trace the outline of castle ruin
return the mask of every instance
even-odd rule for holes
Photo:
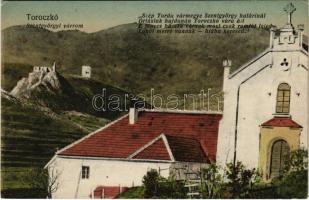
[[[56,70],[56,63],[55,61],[52,67],[42,66],[34,66],[33,68],[33,72],[45,72],[47,73],[52,71],[55,72]]]

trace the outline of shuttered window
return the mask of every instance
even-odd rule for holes
[[[283,172],[284,168],[286,162],[289,157],[290,150],[289,146],[286,141],[282,140],[275,141],[272,147],[271,154],[270,172],[270,176],[271,178],[280,176]]]
[[[289,113],[290,111],[290,93],[291,89],[289,85],[287,83],[283,83],[278,86],[277,97],[276,112],[279,113]]]

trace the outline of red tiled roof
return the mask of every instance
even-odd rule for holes
[[[137,150],[137,154],[132,157],[134,159],[140,159],[163,160],[170,160],[172,159],[169,154],[169,149],[175,161],[192,162],[198,162],[209,163],[209,160],[205,154],[205,153],[201,147],[201,144],[196,139],[183,137],[173,136],[163,134],[158,138],[156,138],[152,141],[149,142],[153,144],[151,144],[144,149]],[[164,136],[166,139],[166,145],[163,139]]]
[[[263,123],[261,126],[266,126],[281,127],[285,127],[298,128],[302,128],[302,126],[301,126],[290,118],[291,117],[275,117]]]
[[[135,159],[146,159],[163,160],[171,160],[171,159],[168,152],[167,147],[166,147],[162,138],[161,138],[155,142],[148,147],[143,150],[139,153],[136,155],[132,157]]]
[[[168,143],[175,160],[177,161],[192,162],[198,162],[209,163],[209,160],[205,154],[205,153],[202,148],[200,142],[195,139],[192,138],[178,137],[167,135],[166,135]]]
[[[158,136],[163,133],[168,133],[169,136],[192,138],[200,142],[201,147],[210,160],[215,160],[216,154],[218,131],[219,122],[222,117],[222,114],[181,113],[141,111],[139,113],[137,122],[133,125],[129,124],[128,115],[115,123],[91,135],[68,148],[66,148],[58,153],[59,155],[76,156],[100,157],[117,158],[126,158]]]
[[[92,197],[92,194],[90,194],[90,198],[114,198],[118,196],[119,194],[128,190],[128,188],[126,187],[121,187],[121,188],[118,186],[99,186],[94,190],[93,195],[95,197]]]

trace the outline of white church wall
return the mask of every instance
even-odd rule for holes
[[[114,186],[129,187],[142,185],[142,177],[151,169],[161,170],[160,174],[165,177],[168,177],[171,163],[165,162],[125,161],[121,160],[85,159],[76,159],[61,157],[58,156],[50,165],[51,169],[55,169],[60,175],[57,180],[60,184],[57,191],[53,194],[53,198],[88,198],[92,191],[98,186]],[[89,179],[81,179],[81,172],[82,166],[89,166],[90,172]]]
[[[270,52],[264,55],[257,57],[255,61],[250,64],[245,68],[242,69],[238,74],[234,76],[224,80],[225,81],[224,86],[225,84],[224,93],[224,106],[223,117],[220,123],[219,130],[217,150],[217,160],[218,164],[223,165],[227,162],[232,162],[234,155],[235,128],[236,120],[237,104],[238,88],[241,82],[245,80],[264,67],[270,64],[271,62]],[[246,100],[248,101],[257,94],[255,94]],[[242,84],[240,91],[242,94],[242,89],[243,85]],[[238,99],[241,100],[241,98]]]
[[[240,86],[239,99],[237,146],[237,160],[239,160],[249,167],[256,168],[258,164],[259,142],[259,138],[260,124],[270,119],[274,116],[275,112],[277,89],[278,85],[282,82],[286,82],[290,84],[291,88],[291,97],[290,112],[292,119],[304,127],[301,136],[301,143],[307,147],[307,119],[306,104],[307,100],[308,72],[304,68],[299,65],[301,63],[307,67],[307,57],[303,52],[297,51],[292,52],[273,52],[268,53],[239,73],[226,81],[225,85],[224,108],[223,118],[220,124],[217,156],[217,160],[220,165],[233,160],[236,117],[237,97],[237,90],[240,83],[267,65],[273,63],[272,67],[268,66],[263,70],[251,78]],[[291,64],[290,70],[285,71],[280,64],[284,58],[287,58]],[[296,93],[300,93],[299,97]]]

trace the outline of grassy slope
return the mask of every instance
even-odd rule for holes
[[[11,91],[15,86],[18,80],[22,79],[20,78],[26,77],[28,73],[32,70],[32,66],[30,65],[14,63],[7,63],[3,65],[2,64],[1,71],[2,69],[1,74],[2,74],[1,79],[1,88],[7,91]]]
[[[1,146],[2,154],[2,173],[2,186],[4,188],[14,188],[27,187],[27,185],[23,185],[21,181],[22,177],[21,177],[25,170],[30,167],[41,167],[45,165],[52,156],[57,148],[60,148],[72,142],[86,134],[84,131],[64,120],[53,119],[41,112],[37,111],[30,107],[26,106],[22,106],[18,103],[14,103],[2,97],[2,128],[1,132],[2,148]]]
[[[28,191],[24,190],[30,186],[22,180],[29,169],[35,167],[43,167],[50,159],[54,155],[55,151],[71,143],[88,133],[101,127],[105,124],[109,122],[109,120],[85,114],[80,115],[73,113],[67,113],[61,116],[63,119],[53,119],[41,112],[27,106],[23,108],[21,105],[13,103],[3,98],[2,99],[2,126],[1,135],[2,143],[1,150],[2,158],[1,169],[2,191],[5,196],[17,198],[22,197],[23,193]],[[76,126],[72,122],[82,125],[87,131]],[[35,193],[32,194],[35,196],[27,196],[31,198],[40,197]]]
[[[81,113],[73,111],[67,111],[63,113],[62,112],[62,117],[72,122],[80,125],[86,130],[88,130],[88,132],[91,132],[96,130],[100,128],[104,125],[111,121],[109,120],[104,118],[94,117],[94,116],[83,113]]]
[[[81,112],[90,114],[96,116],[101,117],[112,120],[118,117],[126,112],[124,103],[125,101],[125,95],[130,93],[123,90],[104,83],[100,81],[93,79],[85,79],[78,76],[66,75],[65,77],[72,86],[77,93],[81,96],[83,100],[83,104],[79,106],[76,110]],[[112,112],[108,110],[104,111],[98,111],[94,110],[92,104],[92,100],[93,96],[98,94],[103,95],[103,89],[105,89],[106,93],[106,95],[105,93],[107,100],[110,95],[117,95],[121,98],[120,105],[120,111],[116,112]],[[126,101],[128,102],[127,108],[129,108],[130,104],[130,100]],[[107,103],[105,107],[106,108],[107,107]]]

